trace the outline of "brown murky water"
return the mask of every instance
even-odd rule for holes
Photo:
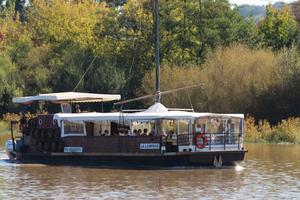
[[[1,158],[0,163],[0,199],[159,199],[260,199],[300,199],[300,145],[272,145],[248,144],[246,146],[249,151],[246,157],[245,161],[234,167],[219,169],[210,169],[206,168],[192,169],[145,170],[125,170],[70,167],[59,167],[40,165],[13,164],[6,162],[4,152],[0,153]]]

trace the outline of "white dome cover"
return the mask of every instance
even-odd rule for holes
[[[161,113],[168,112],[168,110],[165,106],[160,103],[156,103],[151,106],[145,111],[143,112],[150,113]]]

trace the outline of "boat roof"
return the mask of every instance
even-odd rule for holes
[[[132,113],[123,113],[119,112],[107,113],[99,113],[95,112],[89,113],[58,113],[54,115],[54,119],[58,121],[58,122],[62,121],[77,122],[87,121],[91,122],[102,121],[117,121],[121,120],[130,121],[145,121],[162,119],[185,120],[191,120],[196,118],[207,117],[238,118],[244,118],[244,114],[228,114],[206,113],[189,112],[183,111],[170,111],[166,110],[164,106],[160,103],[156,103],[146,110],[147,111]],[[162,109],[152,109],[156,107]]]
[[[62,92],[58,93],[54,93],[40,94],[36,96],[31,96],[19,97],[13,98],[13,102],[16,103],[25,104],[29,104],[35,101],[49,101],[55,103],[74,102],[74,103],[93,102],[107,102],[111,101],[120,100],[121,99],[121,95],[115,94],[102,94],[90,93],[70,92]]]

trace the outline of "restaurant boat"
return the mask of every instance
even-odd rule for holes
[[[119,100],[121,95],[108,95],[84,93],[67,92],[63,93],[42,94],[35,96],[14,98],[13,102],[26,105],[38,101],[45,101],[59,104],[62,112],[51,114],[40,114],[29,118],[24,115],[20,122],[21,137],[15,138],[12,131],[12,139],[6,142],[6,150],[10,159],[28,163],[40,163],[56,165],[77,165],[123,167],[163,167],[186,166],[211,166],[220,167],[224,165],[232,165],[243,160],[245,152],[243,147],[244,125],[244,114],[222,114],[190,112],[167,108],[160,103],[156,103],[146,110],[135,112],[112,112],[108,113],[98,112],[76,112],[76,105],[89,102],[105,102]]]
[[[232,165],[236,162],[243,160],[246,151],[243,147],[244,125],[244,114],[223,114],[188,112],[184,110],[167,108],[160,103],[161,95],[169,93],[176,90],[161,92],[160,88],[159,29],[158,0],[154,0],[155,20],[154,26],[156,43],[155,48],[156,78],[156,95],[148,95],[144,97],[155,97],[155,103],[146,110],[134,112],[123,112],[125,111],[107,113],[99,112],[80,112],[79,107],[74,108],[74,103],[103,102],[120,100],[120,95],[111,95],[67,92],[63,93],[41,94],[36,96],[13,98],[14,103],[29,104],[36,101],[44,101],[59,104],[62,112],[51,114],[40,114],[29,118],[23,113],[20,122],[20,130],[22,134],[20,138],[15,138],[12,130],[12,139],[6,142],[6,150],[10,159],[26,162],[35,163],[78,165],[127,167],[157,167],[190,166],[211,166],[220,167],[224,165]],[[143,96],[135,99],[119,102],[120,104],[143,99]]]

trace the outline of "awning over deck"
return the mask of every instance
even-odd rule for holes
[[[75,102],[73,103],[80,102],[105,102],[119,100],[121,99],[121,95],[104,94],[87,93],[71,92],[62,92],[60,93],[56,93],[40,94],[36,96],[32,96],[20,97],[13,98],[13,103],[29,104],[35,101],[49,101],[54,103],[71,102]]]
[[[54,115],[54,119],[58,121],[58,122],[63,121],[78,122],[87,121],[91,122],[102,121],[118,121],[122,120],[129,121],[146,121],[162,119],[183,120],[192,120],[196,118],[205,117],[218,117],[227,118],[233,117],[240,118],[244,118],[244,114],[226,114],[204,113],[191,112],[179,111],[168,111],[161,103],[156,103],[146,110],[147,111],[132,113],[122,113],[118,112],[110,113],[95,113],[97,112],[89,113],[59,113]]]

